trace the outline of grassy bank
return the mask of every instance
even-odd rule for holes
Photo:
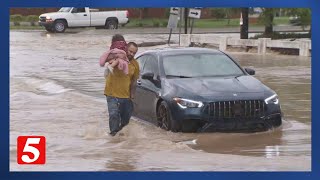
[[[43,27],[39,26],[35,25],[37,26],[10,26],[10,30],[25,30],[23,29],[28,30],[36,30],[45,29]]]
[[[194,22],[194,27],[199,28],[206,28],[225,27],[235,27],[239,26],[240,22],[240,20],[241,19],[238,18],[234,19],[195,19]],[[126,27],[166,27],[168,22],[168,19],[141,19],[143,20],[137,19],[130,19],[130,23],[127,24]],[[274,20],[274,25],[289,25],[289,17],[276,17]],[[254,23],[250,23],[249,26],[264,26],[264,25],[258,22]],[[191,20],[190,19],[189,24],[191,24]]]

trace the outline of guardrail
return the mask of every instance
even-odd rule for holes
[[[217,37],[216,35],[200,34],[182,34],[181,37],[181,46],[188,46],[192,43],[199,43],[214,44],[219,47],[219,50],[224,51],[226,51],[228,46],[254,47],[258,48],[257,53],[260,54],[266,54],[267,50],[267,48],[279,48],[294,49],[298,49],[299,51],[299,56],[311,56],[311,40],[287,41],[289,40],[271,40],[270,38],[250,39],[239,39],[228,37]]]

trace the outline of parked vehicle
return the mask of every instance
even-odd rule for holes
[[[181,131],[186,132],[228,131],[235,132],[251,132],[264,131],[282,125],[282,114],[278,96],[274,91],[252,76],[256,73],[253,69],[247,68],[243,69],[237,62],[223,52],[216,50],[201,48],[189,48],[170,48],[151,50],[143,53],[137,57],[141,71],[141,77],[137,81],[137,88],[134,100],[134,116],[153,123],[166,130],[177,132]]]
[[[41,14],[39,17],[39,25],[45,27],[46,31],[52,32],[63,33],[67,28],[90,27],[101,27],[109,29],[117,29],[119,25],[124,25],[130,22],[128,18],[129,14],[127,10],[121,11],[100,11],[97,9],[91,9],[88,7],[83,8],[69,7],[63,7],[57,12]]]
[[[289,17],[289,21],[291,25],[296,26],[301,26],[302,24],[301,18],[297,16],[291,16],[293,17]]]

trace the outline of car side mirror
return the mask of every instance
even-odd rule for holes
[[[250,75],[255,75],[255,70],[254,70],[250,68],[245,68],[245,71]]]
[[[145,72],[147,73],[143,73],[141,76],[142,79],[153,80],[154,76],[154,73],[150,72]]]

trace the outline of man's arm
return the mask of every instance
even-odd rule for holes
[[[136,81],[138,80],[132,79],[130,86],[130,99],[134,99],[134,94],[135,96],[137,82]]]
[[[136,90],[137,85],[137,81],[139,77],[140,71],[139,65],[136,61],[136,63],[134,63],[135,67],[135,71],[132,80],[131,78],[130,91],[130,98],[133,99],[134,99],[134,97]]]

